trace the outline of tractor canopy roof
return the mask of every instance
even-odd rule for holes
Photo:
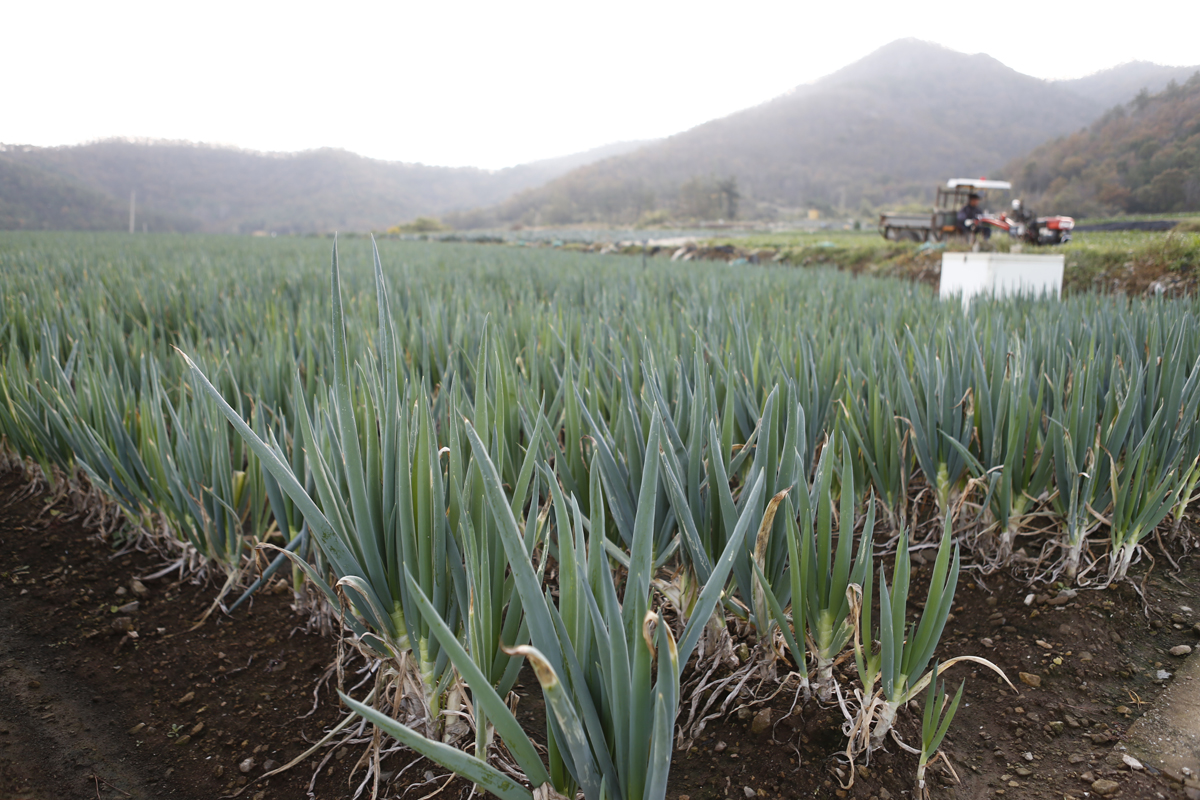
[[[947,181],[946,187],[950,189],[956,189],[960,188],[969,189],[989,189],[1008,190],[1012,188],[1011,183],[1007,181],[993,180],[983,179],[955,178]]]

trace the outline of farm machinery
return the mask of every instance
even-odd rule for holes
[[[968,207],[973,195],[984,199],[988,190],[1011,191],[1011,182],[982,179],[950,179],[945,186],[938,187],[935,205],[929,213],[884,212],[879,218],[879,231],[884,238],[893,241],[915,241],[920,242],[941,241],[956,236],[965,237],[974,242],[979,236],[987,237],[993,228],[1004,231],[1012,238],[1029,244],[1050,245],[1069,242],[1075,222],[1073,218],[1065,216],[1038,216],[1018,199],[1012,199],[1010,211],[998,214],[982,211],[963,220],[960,210]]]

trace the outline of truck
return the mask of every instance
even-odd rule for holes
[[[879,232],[884,238],[892,241],[939,242],[957,236],[975,240],[982,226],[988,226],[1008,233],[1011,237],[1028,243],[1045,245],[1065,243],[1070,240],[1075,223],[1073,218],[1064,216],[1039,216],[1026,208],[1020,199],[1012,199],[1011,212],[998,214],[984,213],[979,219],[960,224],[957,211],[967,204],[972,193],[984,197],[989,190],[1011,192],[1011,182],[998,180],[955,178],[937,188],[935,204],[928,213],[883,212],[879,220]]]

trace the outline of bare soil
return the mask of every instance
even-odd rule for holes
[[[256,781],[270,761],[283,764],[316,742],[341,716],[331,680],[321,681],[336,654],[336,641],[306,631],[305,620],[292,611],[290,594],[260,594],[250,607],[191,628],[216,597],[218,585],[167,577],[147,583],[148,595],[134,596],[130,580],[156,571],[162,558],[136,551],[113,559],[113,546],[88,533],[66,503],[50,507],[12,472],[0,478],[0,800],[68,798],[217,798],[240,791],[245,798],[351,798],[362,781],[361,746],[327,747],[309,761],[266,781]],[[1091,783],[1111,779],[1120,798],[1185,798],[1185,787],[1151,770],[1133,771],[1120,760],[1124,732],[1156,699],[1181,661],[1167,652],[1176,644],[1196,645],[1200,603],[1200,568],[1190,559],[1172,576],[1163,557],[1144,585],[1146,606],[1130,586],[1086,592],[1056,606],[1043,594],[1011,578],[961,579],[955,612],[939,650],[941,657],[974,653],[997,662],[1020,688],[1018,696],[985,670],[962,664],[947,674],[952,688],[967,677],[965,698],[944,747],[962,783],[939,766],[930,771],[934,798],[1079,798],[1098,796]],[[796,706],[785,692],[769,702],[710,724],[692,750],[675,754],[669,797],[696,800],[811,797],[898,798],[911,796],[916,758],[894,745],[855,771],[853,788],[843,761],[840,711]],[[385,771],[403,772],[389,796],[466,798],[471,788],[432,765],[397,754],[384,762]],[[918,739],[919,716],[902,713],[898,733],[910,744]],[[540,714],[540,697],[521,687],[523,713]],[[916,566],[914,586],[927,577],[928,566]],[[310,789],[314,768],[325,764]]]
[[[305,631],[305,621],[290,608],[291,595],[262,593],[230,618],[215,613],[201,628],[191,630],[219,593],[219,583],[179,581],[177,574],[144,583],[150,593],[140,598],[130,590],[132,578],[156,572],[163,559],[136,551],[114,559],[112,546],[85,532],[67,504],[47,508],[44,496],[24,497],[24,485],[11,473],[0,478],[0,800],[57,800],[61,798],[217,798],[241,790],[244,798],[349,798],[364,778],[361,768],[350,778],[363,747],[331,747],[285,773],[257,782],[260,775],[304,752],[341,718],[333,680],[321,681],[336,655],[336,640]],[[445,770],[417,763],[409,785],[425,782],[427,769],[442,778],[410,795],[417,799],[445,784]],[[309,784],[316,765],[330,756],[310,793]],[[253,762],[246,773],[239,768],[248,758]],[[127,638],[125,628],[136,630],[137,639]],[[440,795],[454,797],[459,785]],[[120,610],[136,600],[137,609]]]

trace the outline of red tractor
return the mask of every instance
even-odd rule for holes
[[[993,214],[985,211],[972,219],[961,220],[959,211],[968,206],[971,196],[976,195],[985,198],[988,190],[1012,191],[1010,182],[982,179],[950,179],[944,187],[938,187],[935,206],[930,213],[920,214],[884,212],[880,217],[879,230],[885,239],[901,241],[940,241],[956,235],[965,236],[974,241],[981,233],[984,226],[1005,231],[1013,238],[1032,244],[1050,245],[1068,242],[1075,224],[1074,218],[1064,216],[1039,216],[1027,209],[1019,199],[1012,200],[1010,213]]]

